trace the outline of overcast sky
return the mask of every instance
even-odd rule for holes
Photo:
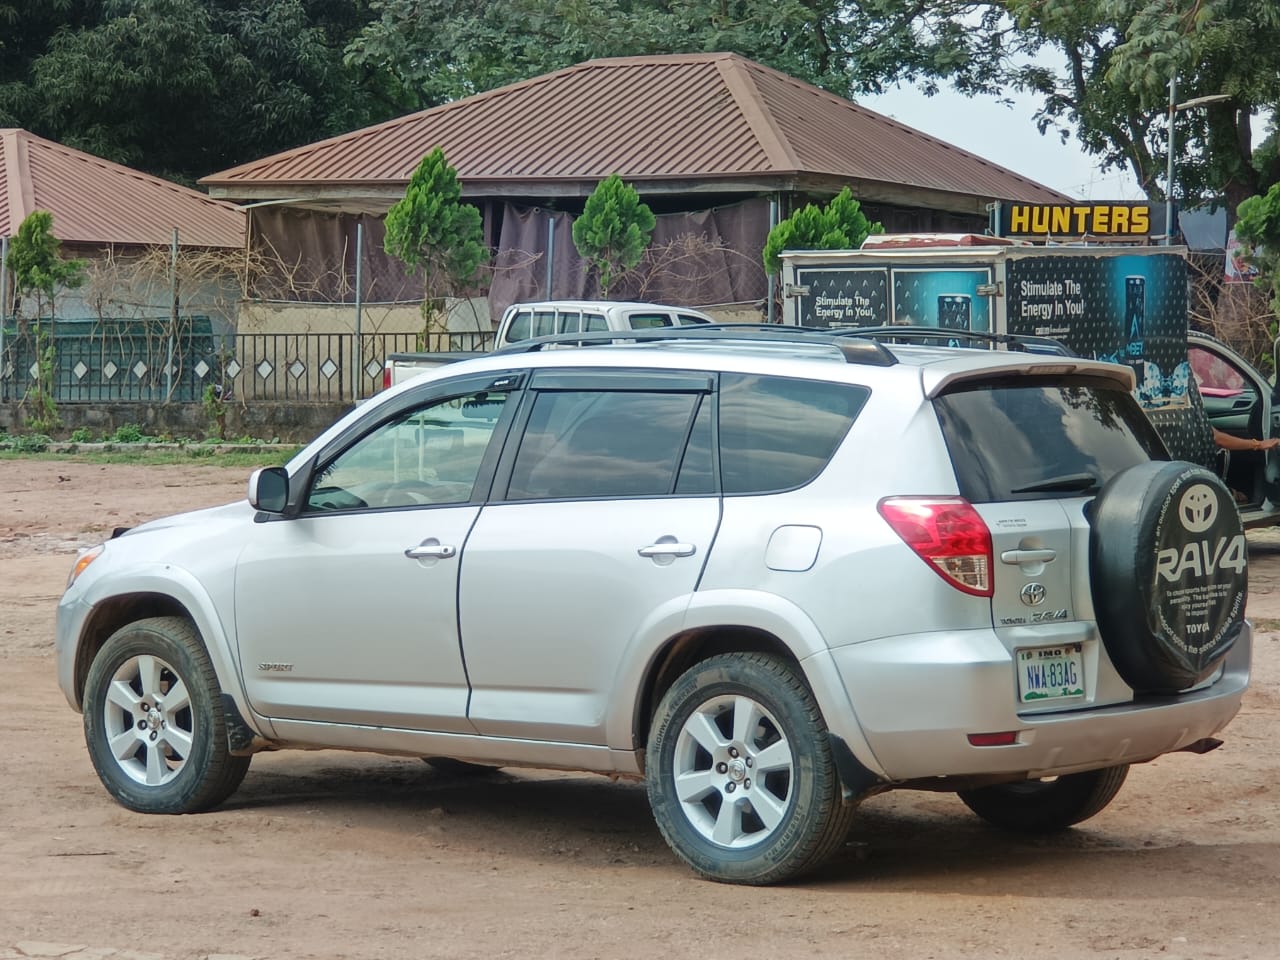
[[[1073,138],[1064,144],[1056,132],[1039,133],[1033,118],[1039,99],[1026,94],[1011,95],[1012,107],[992,97],[966,97],[946,88],[930,98],[912,88],[896,88],[880,96],[862,97],[857,103],[1081,200],[1093,201],[1146,199],[1129,170],[1100,171]],[[1254,147],[1258,146],[1268,134],[1270,114],[1255,114],[1252,125]]]
[[[898,88],[879,96],[860,98],[857,103],[1081,200],[1138,200],[1144,198],[1131,173],[1113,170],[1103,174],[1073,139],[1064,144],[1053,130],[1041,136],[1033,118],[1038,99],[1024,95],[1012,95],[1012,108],[993,97],[967,97],[946,89],[929,98],[913,88]]]

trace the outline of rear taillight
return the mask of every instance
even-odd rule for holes
[[[961,591],[976,596],[991,597],[993,593],[991,574],[993,563],[993,548],[989,529],[972,505],[960,497],[891,497],[881,501],[878,507],[880,513],[896,533],[947,582]]]
[[[388,364],[384,366],[382,380],[382,389],[388,389],[392,384],[392,371],[390,365]]]

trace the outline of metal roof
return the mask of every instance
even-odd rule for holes
[[[738,180],[746,189],[799,189],[818,180],[892,184],[920,190],[1032,202],[1062,201],[1070,198],[989,161],[750,60],[726,52],[598,59],[238,166],[202,179],[215,196],[266,198],[379,195],[387,188],[402,190],[422,156],[441,145],[470,196],[528,186],[533,194],[553,182],[591,183],[614,173],[650,191],[714,179],[723,190]]]
[[[181,245],[238,248],[245,244],[245,214],[235,206],[186,187],[84,153],[15,128],[0,128],[0,236],[13,236],[24,219],[36,209],[53,213],[53,232],[61,241],[82,244],[169,245],[176,226]]]

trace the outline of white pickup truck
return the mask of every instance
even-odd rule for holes
[[[644,302],[613,301],[562,300],[514,304],[504,312],[495,336],[494,349],[500,349],[534,337],[590,331],[618,331],[713,323],[714,319],[697,309]],[[433,367],[477,356],[477,351],[449,352],[394,353],[387,357],[383,375],[383,389],[409,379]]]

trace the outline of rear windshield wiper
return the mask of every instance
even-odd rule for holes
[[[1084,492],[1096,489],[1099,485],[1098,478],[1088,473],[1077,473],[1048,478],[1035,483],[1013,489],[1009,492],[1014,494],[1040,492]]]

